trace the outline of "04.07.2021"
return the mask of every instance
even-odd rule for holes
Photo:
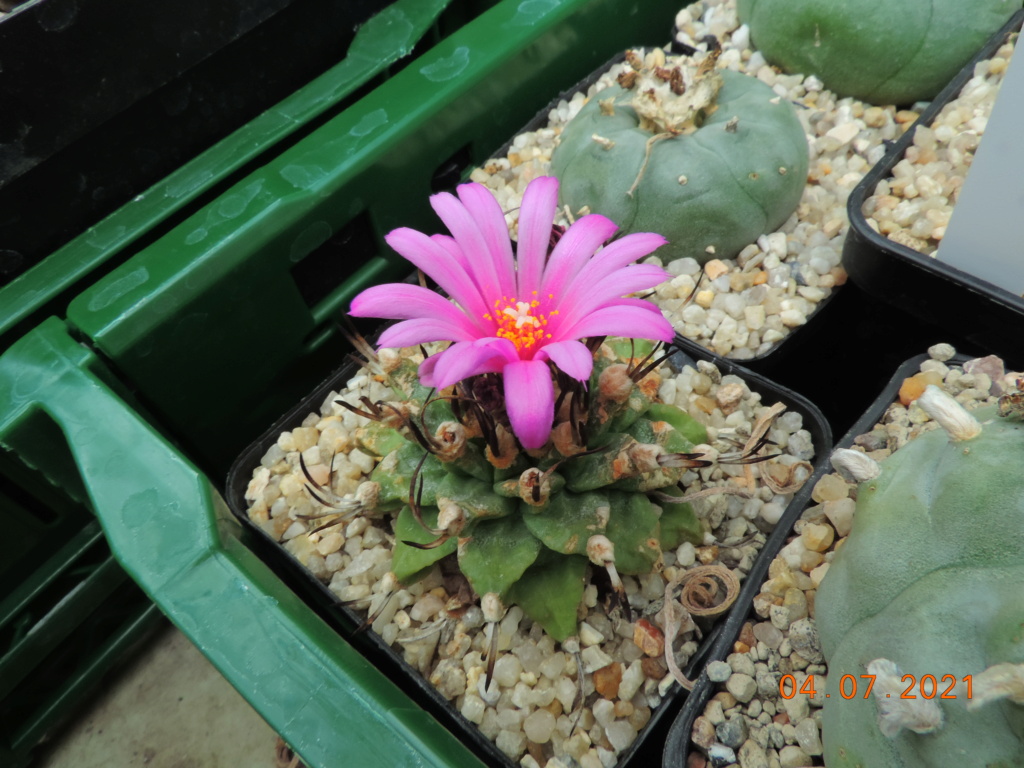
[[[926,674],[919,678],[908,673],[900,678],[905,687],[899,694],[885,693],[886,698],[894,697],[905,699],[923,698],[928,699],[957,699],[954,690],[959,680],[953,675],[947,674],[938,679],[934,675]],[[857,698],[859,688],[864,698],[869,698],[877,676],[873,674],[863,674],[858,677],[848,674],[841,677],[839,683],[839,696],[844,699]],[[779,681],[780,696],[784,699],[792,699],[798,694],[803,694],[813,697],[817,695],[814,674],[807,675],[800,683],[793,674],[783,674]],[[966,675],[961,678],[966,687],[966,699],[972,699],[972,675]],[[824,698],[830,698],[831,694],[825,693]]]

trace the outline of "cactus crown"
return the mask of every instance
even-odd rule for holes
[[[479,374],[440,392],[424,387],[417,378],[418,352],[411,348],[374,366],[392,387],[393,401],[338,403],[372,420],[355,434],[358,447],[380,460],[345,512],[397,512],[392,570],[400,584],[415,581],[435,563],[452,554],[476,593],[500,604],[515,602],[557,640],[576,633],[576,616],[588,564],[606,572],[621,604],[628,612],[618,575],[645,573],[660,567],[662,549],[703,540],[702,526],[677,486],[687,468],[709,465],[693,448],[708,439],[703,426],[677,407],[656,402],[660,381],[654,347],[642,360],[633,356],[630,341],[603,344],[593,341],[594,368],[587,385],[564,375],[557,377],[556,417],[548,442],[539,449],[523,451],[510,429],[495,374]],[[330,493],[307,476],[310,491],[322,504],[339,509]]]
[[[678,135],[692,133],[700,127],[705,117],[715,109],[715,101],[722,84],[722,76],[715,66],[721,49],[716,48],[696,65],[682,62],[667,68],[664,51],[656,49],[643,59],[633,50],[626,52],[626,60],[631,69],[618,75],[617,82],[630,95],[627,101],[640,118],[639,128],[654,134]]]

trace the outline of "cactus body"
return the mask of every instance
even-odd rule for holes
[[[552,172],[561,180],[560,199],[575,212],[585,207],[611,219],[625,232],[657,231],[670,241],[657,252],[664,261],[690,256],[703,263],[713,258],[731,258],[762,234],[779,228],[796,208],[804,189],[808,167],[808,146],[793,107],[758,79],[727,70],[710,74],[721,88],[709,88],[703,101],[691,107],[687,118],[649,119],[639,99],[647,84],[634,82],[632,91],[615,85],[595,95],[567,125],[552,158]],[[657,108],[670,113],[675,95],[669,90],[658,101]],[[691,82],[681,98],[699,89]]]
[[[997,418],[994,408],[974,412],[983,427],[979,436],[954,442],[941,430],[925,433],[883,462],[880,476],[860,484],[853,530],[831,565],[816,597],[816,620],[829,669],[822,728],[827,766],[1024,766],[1024,706],[1001,700],[969,712],[964,675],[976,677],[992,665],[1024,663],[1024,486],[1019,469],[1024,465],[1024,427],[1019,420]],[[934,675],[941,695],[956,678],[955,700],[934,696],[943,724],[932,732],[916,733],[905,729],[889,737],[880,730],[879,703],[874,696],[864,699],[866,665],[878,658],[895,661],[902,675],[913,675],[916,703],[899,696],[883,705],[922,703],[922,676]],[[853,675],[861,691],[852,699],[844,699],[839,685],[843,675]],[[980,683],[975,684],[973,696],[978,698]],[[900,692],[912,686],[908,677]]]
[[[577,437],[589,436],[585,444],[575,445],[570,430],[554,431],[547,447],[526,454],[509,441],[496,455],[472,417],[454,429],[452,403],[414,384],[415,366],[403,363],[390,377],[397,400],[378,407],[378,421],[359,431],[360,448],[380,459],[370,478],[374,511],[397,512],[392,570],[399,582],[409,584],[421,578],[434,563],[456,552],[460,569],[478,595],[492,594],[517,604],[558,641],[574,633],[587,563],[615,567],[622,574],[648,573],[660,565],[662,551],[688,540],[699,544],[705,531],[688,503],[651,500],[647,495],[663,488],[672,497],[682,493],[676,486],[686,469],[679,464],[661,468],[657,456],[692,451],[691,438],[706,440],[704,428],[678,407],[653,402],[659,383],[654,373],[635,383],[611,347],[605,345],[597,355],[586,396],[582,387],[571,396],[583,396],[583,403],[564,406],[578,415]],[[597,563],[591,551],[593,537],[606,538],[614,552]],[[429,452],[424,445],[424,434],[452,435],[444,445],[436,436]]]
[[[1021,5],[1009,0],[915,0],[903,2],[879,0],[737,0],[740,19],[750,27],[752,42],[770,62],[789,72],[817,76],[827,88],[842,96],[851,96],[875,104],[903,104],[932,99]]]

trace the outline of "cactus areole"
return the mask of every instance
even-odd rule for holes
[[[875,104],[910,104],[919,100],[931,100],[964,67],[989,38],[1022,6],[1019,0],[793,0],[738,0],[737,7],[741,21],[750,27],[752,44],[771,62],[787,72],[817,76],[827,88],[841,96],[850,96]]]
[[[453,238],[396,229],[387,240],[449,293],[454,303],[427,289],[403,284],[371,287],[353,300],[352,314],[400,319],[380,336],[380,346],[402,348],[400,354],[374,363],[393,391],[395,400],[346,404],[373,420],[356,435],[361,449],[381,459],[349,508],[397,513],[392,571],[400,583],[414,581],[442,558],[456,552],[459,568],[496,621],[507,603],[514,602],[558,641],[575,634],[587,565],[606,570],[621,592],[618,574],[646,573],[660,566],[662,549],[702,539],[703,529],[676,487],[687,467],[705,466],[685,434],[705,442],[703,428],[681,409],[655,402],[659,383],[650,359],[633,358],[633,342],[601,346],[601,337],[626,334],[669,342],[673,329],[652,304],[622,294],[651,288],[666,277],[662,268],[631,264],[665,243],[657,234],[632,234],[601,247],[617,228],[597,214],[579,219],[550,247],[558,184],[552,177],[530,183],[520,211],[518,252],[513,256],[503,212],[486,188],[470,183],[431,199]],[[439,341],[455,342],[421,362],[416,345]]]
[[[816,618],[828,670],[825,705],[822,722],[826,765],[830,768],[862,766],[1024,766],[1024,711],[1020,664],[1024,663],[1024,493],[1024,423],[1004,404],[1002,416],[996,408],[979,409],[969,418],[953,418],[950,434],[941,429],[920,435],[883,462],[879,476],[859,484],[854,528],[830,568],[816,596]],[[853,676],[860,692],[850,699],[839,688],[845,675]],[[868,677],[874,677],[874,691],[865,699]],[[938,400],[938,389],[925,395]]]
[[[659,49],[642,61],[636,53],[627,54],[628,69],[618,79],[620,83],[597,93],[566,126],[552,157],[552,172],[561,180],[561,200],[573,213],[584,209],[605,215],[627,232],[649,231],[663,234],[670,242],[658,252],[664,261],[690,256],[702,263],[714,258],[731,258],[761,235],[779,229],[797,207],[805,186],[809,160],[807,139],[791,104],[754,77],[716,68],[717,53],[708,54],[698,65],[684,59],[670,66]]]

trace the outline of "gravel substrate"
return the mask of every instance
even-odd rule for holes
[[[728,659],[707,665],[709,679],[719,684],[701,716],[694,721],[691,737],[694,746],[686,768],[792,768],[821,764],[820,715],[828,670],[821,652],[814,617],[814,597],[835,552],[850,531],[856,506],[857,486],[834,473],[822,476],[812,491],[813,502],[794,525],[794,534],[769,567],[769,577],[752,603],[757,618],[746,621]],[[946,365],[956,352],[946,343],[929,348],[930,359],[921,363],[920,372],[904,382],[900,397],[911,405],[894,402],[873,430],[856,438],[853,446],[878,462],[923,432],[938,426],[912,401],[929,383],[939,386],[969,409],[993,403],[1001,393],[1014,390],[1018,373],[1005,373],[1002,361],[994,357],[976,359],[959,366]],[[814,675],[816,696],[798,693],[790,699],[781,698],[778,684],[783,674],[794,674],[797,691],[809,675]]]
[[[777,415],[769,435],[783,455],[766,463],[749,466],[723,465],[689,471],[684,479],[691,491],[723,485],[753,488],[753,498],[718,494],[693,502],[707,533],[700,547],[687,543],[664,554],[664,568],[656,574],[622,578],[635,621],[627,621],[619,608],[608,613],[595,585],[586,587],[579,637],[558,645],[513,605],[500,623],[499,652],[490,689],[484,689],[486,643],[481,608],[447,612],[455,590],[439,564],[420,582],[407,586],[395,585],[390,570],[393,543],[392,516],[359,516],[347,523],[311,533],[324,519],[306,523],[305,516],[326,511],[307,494],[299,460],[301,454],[312,477],[342,497],[353,496],[377,460],[353,447],[353,434],[367,420],[336,404],[339,396],[356,403],[363,394],[373,401],[392,398],[381,374],[362,369],[295,429],[282,433],[255,470],[248,490],[249,516],[342,601],[356,601],[357,611],[381,612],[371,627],[509,758],[525,768],[599,768],[613,765],[651,717],[652,711],[675,683],[660,652],[668,642],[681,668],[698,648],[698,635],[692,628],[666,638],[660,615],[667,583],[694,565],[723,564],[741,580],[792,496],[773,493],[759,478],[765,471],[807,479],[816,448],[796,411]],[[722,375],[714,365],[702,362],[675,372],[664,366],[658,371],[660,400],[677,404],[709,427],[708,454],[736,453],[736,440],[742,445],[756,420],[772,407],[735,375]],[[383,351],[382,365],[396,361],[395,352]],[[401,354],[416,358],[420,354],[406,349]],[[582,704],[576,699],[582,685]]]
[[[936,255],[957,199],[985,129],[1013,51],[1016,35],[1003,46],[994,57],[976,63],[972,77],[963,88],[958,97],[947,104],[930,125],[916,127],[912,145],[893,168],[891,177],[877,183],[874,194],[866,200],[862,209],[868,224],[876,231],[896,242],[928,255]]]
[[[713,33],[724,48],[718,66],[756,76],[794,104],[808,139],[810,158],[807,186],[797,210],[777,232],[764,234],[732,259],[712,259],[702,274],[696,261],[687,257],[664,265],[674,278],[658,287],[654,299],[681,334],[724,356],[744,360],[770,352],[790,332],[806,323],[818,304],[847,279],[840,263],[842,247],[849,224],[845,206],[850,191],[884,154],[886,141],[894,140],[918,117],[918,113],[889,106],[871,106],[850,98],[838,98],[813,77],[780,74],[749,46],[749,29],[738,23],[734,0],[702,0],[680,11],[676,19],[678,41],[705,51],[706,43],[694,43]],[[549,113],[546,127],[516,136],[506,157],[494,158],[472,173],[471,179],[490,186],[506,211],[509,227],[515,237],[518,209],[525,186],[532,178],[549,173],[551,155],[563,128],[589,98],[612,83],[625,65],[616,65],[586,90],[558,103]]]

